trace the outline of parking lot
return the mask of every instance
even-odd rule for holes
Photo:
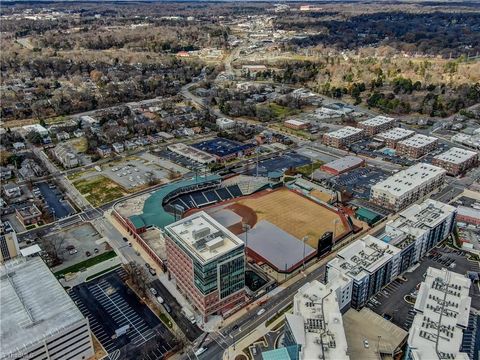
[[[309,164],[312,162],[308,157],[292,152],[290,152],[279,156],[264,160],[258,162],[258,174],[261,176],[267,176],[268,172],[277,171],[285,172],[286,170]],[[257,171],[255,163],[255,166],[251,166],[247,172],[246,175],[255,175]]]
[[[166,178],[169,176],[169,171],[160,167],[160,166],[151,163],[147,160],[134,157],[102,167],[103,174],[126,189],[131,189],[139,186],[146,185],[152,180],[156,179],[158,180]]]
[[[168,160],[188,169],[193,169],[203,166],[198,163],[188,158],[175,153],[168,150],[160,150],[162,151],[155,152],[155,155]]]
[[[414,316],[413,306],[404,300],[404,296],[415,292],[417,285],[423,281],[428,267],[443,268],[465,275],[469,271],[474,271],[479,272],[480,268],[477,262],[469,261],[462,252],[447,247],[443,248],[434,248],[430,253],[413,271],[404,273],[405,281],[398,278],[388,285],[368,302],[367,306],[377,313],[391,319],[393,323],[406,330],[410,329]],[[472,307],[479,308],[480,304],[480,292],[478,284],[472,284],[470,291],[470,295],[472,298]]]
[[[62,259],[63,263],[52,270],[54,271],[58,271],[87,259],[87,252],[89,252],[91,256],[99,255],[105,251],[110,250],[102,237],[94,227],[89,223],[82,223],[82,224],[67,228],[46,236],[43,241],[52,242],[59,251],[59,255]],[[74,250],[69,250],[73,248]]]
[[[122,278],[125,274],[123,268],[94,280],[77,286],[69,290],[70,295],[77,305],[84,316],[88,318],[92,332],[109,354],[120,351],[121,355],[117,358],[137,358],[140,353],[143,359],[162,359],[166,353],[172,349],[175,344],[175,339],[172,334],[146,305],[140,302],[136,296],[123,282]],[[128,326],[126,333],[116,336],[116,330]],[[148,347],[148,351],[141,350]]]
[[[368,199],[370,194],[371,187],[377,183],[384,180],[392,174],[377,168],[369,167],[365,167],[363,168],[358,168],[341,175],[334,177],[328,180],[335,185],[342,188],[346,188],[348,192],[352,193],[355,198],[359,198]]]
[[[63,199],[64,195],[59,189],[45,182],[35,184],[41,194],[41,195],[45,200],[51,210],[55,220],[66,217],[75,213],[75,212],[71,205],[67,201]]]

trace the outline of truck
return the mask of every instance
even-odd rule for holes
[[[192,311],[185,307],[183,307],[182,310],[182,314],[193,324],[197,323],[194,315]]]

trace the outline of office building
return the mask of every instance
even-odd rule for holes
[[[191,303],[202,315],[206,320],[209,315],[218,314],[224,315],[245,301],[245,266],[244,245],[243,241],[216,221],[208,214],[201,211],[165,227],[165,237],[167,252],[168,268],[178,287]]]
[[[354,242],[345,248],[339,251],[336,257],[327,263],[327,278],[329,283],[346,276],[352,281],[351,291],[351,307],[358,309],[362,308],[368,300],[398,275],[398,269],[400,258],[400,250],[377,238],[367,234],[366,236]]]
[[[453,206],[437,201],[430,199],[426,199],[422,204],[415,204],[402,211],[396,219],[388,221],[385,228],[385,235],[379,237],[384,241],[399,248],[401,252],[400,256],[399,273],[402,273],[414,264],[420,261],[429,250],[448,237],[454,229],[456,217],[456,210]]]
[[[339,308],[337,294],[331,287],[315,280],[302,286],[294,297],[293,304],[293,314],[286,314],[285,319],[285,336],[284,345],[288,348],[297,346],[298,355],[297,359],[306,360],[314,359],[333,360],[349,359],[346,338],[343,325],[342,314]]]
[[[460,352],[464,330],[468,325],[471,301],[469,290],[471,282],[466,276],[443,269],[429,268],[427,270],[425,279],[420,286],[414,307],[416,314],[409,332],[406,360],[441,360],[446,359],[469,360],[468,354]]]
[[[434,165],[444,168],[448,174],[455,176],[461,174],[465,172],[469,169],[477,165],[478,161],[478,153],[474,151],[467,150],[460,148],[456,147],[452,147],[447,151],[434,157],[432,163]]]
[[[234,120],[226,118],[219,118],[216,120],[216,124],[220,130],[227,130],[235,127],[236,123]]]
[[[19,255],[20,251],[16,234],[10,223],[8,221],[0,223],[0,264],[2,264],[6,261],[14,258]]]
[[[377,134],[374,138],[384,142],[385,146],[390,148],[394,150],[399,142],[404,140],[414,135],[415,133],[414,131],[398,127],[396,127],[384,132]]]
[[[323,143],[326,145],[338,148],[343,148],[349,145],[362,139],[364,136],[365,131],[362,129],[347,126],[338,130],[324,134],[323,137]]]
[[[432,192],[439,189],[443,185],[446,174],[445,169],[425,163],[418,163],[389,177],[389,178],[376,184],[371,187],[370,200],[374,203],[394,211],[398,211],[403,209]]]
[[[381,132],[385,131],[394,127],[395,125],[395,119],[393,118],[380,115],[364,121],[358,123],[358,128],[365,130],[365,132],[368,136],[372,136]]]
[[[345,156],[345,157],[335,160],[321,166],[321,170],[334,175],[339,175],[350,171],[354,169],[365,165],[365,160],[359,157],[353,156]]]
[[[0,329],[1,335],[0,350],[0,359],[30,359],[73,360],[88,359],[94,355],[93,345],[88,321],[83,315],[55,277],[40,257],[27,258],[19,257],[0,265]]]
[[[437,138],[424,135],[420,134],[415,135],[397,143],[396,150],[396,155],[413,159],[417,159],[427,154],[435,149],[438,145],[438,140]]]

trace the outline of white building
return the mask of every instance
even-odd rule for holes
[[[367,234],[366,236],[354,242],[345,248],[339,251],[336,257],[327,263],[327,278],[329,283],[344,276],[352,280],[351,307],[358,309],[364,306],[368,299],[379,291],[398,275],[398,268],[400,260],[400,250],[397,248],[377,238]]]
[[[375,203],[386,208],[396,211],[403,209],[413,203],[427,195],[433,191],[438,189],[443,185],[446,174],[445,169],[425,163],[418,163],[389,177],[385,180],[378,183],[371,187],[370,200]]]
[[[31,132],[36,132],[42,136],[43,137],[49,136],[48,135],[49,133],[47,129],[39,124],[33,124],[31,125],[27,125],[22,128],[24,130],[25,134],[27,134]]]
[[[216,125],[220,128],[218,129],[225,130],[230,129],[234,127],[235,127],[236,122],[234,120],[226,118],[218,118],[216,121]]]
[[[83,315],[55,277],[40,257],[36,257],[28,259],[20,257],[9,261],[0,266],[0,298],[1,302],[0,313],[0,331],[1,335],[0,350],[0,359],[38,359],[73,360],[88,359],[94,355],[93,345],[88,321]]]
[[[328,286],[315,280],[302,286],[294,297],[293,304],[293,314],[287,314],[285,318],[285,347],[299,345],[299,359],[308,360],[312,359],[337,360],[349,359],[347,343],[343,324],[342,315],[338,304],[337,293]]]
[[[323,137],[323,141],[326,145],[338,148],[341,148],[349,145],[363,138],[365,132],[363,129],[355,128],[350,126],[346,126],[338,130],[324,134]]]
[[[64,168],[71,168],[75,167],[79,165],[79,160],[77,156],[73,150],[72,150],[67,146],[62,144],[58,144],[55,148],[53,152],[55,156],[56,159],[61,163]]]
[[[377,134],[375,138],[380,140],[384,142],[387,147],[394,149],[396,148],[397,143],[410,137],[416,133],[412,130],[396,127],[384,132]]]
[[[438,143],[438,138],[424,135],[422,134],[417,134],[413,136],[401,141],[397,143],[396,150],[396,155],[410,158],[417,159],[427,154],[432,151],[437,147]]]
[[[430,267],[427,271],[425,281],[421,283],[414,307],[416,314],[409,332],[407,356],[408,360],[438,360],[442,359],[469,360],[467,353],[460,352],[463,335],[463,331],[468,325],[471,301],[469,290],[471,282],[467,277],[444,269],[440,270]]]
[[[213,163],[217,161],[216,157],[205,152],[188,145],[181,143],[172,144],[167,146],[168,150],[201,164],[206,164]]]
[[[474,166],[478,164],[478,154],[477,152],[464,149],[456,147],[453,147],[448,150],[434,157],[432,163],[437,166],[444,168],[450,174],[455,176],[464,172]]]
[[[386,224],[385,231],[389,243],[402,249],[399,273],[401,273],[420,260],[429,250],[448,237],[453,230],[455,224],[456,210],[453,206],[437,201],[431,199],[427,199],[422,203],[413,205],[401,212],[396,220],[391,220]]]
[[[395,125],[395,119],[391,117],[388,117],[380,115],[361,122],[357,125],[360,129],[364,129],[367,135],[372,136],[383,131],[393,128]]]

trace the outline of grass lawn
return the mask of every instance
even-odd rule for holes
[[[307,177],[311,175],[314,171],[320,168],[324,163],[320,161],[316,160],[318,161],[315,161],[311,164],[309,164],[295,168],[295,171],[298,173],[302,174],[302,175]]]
[[[73,148],[79,153],[85,153],[87,150],[88,143],[86,138],[82,137],[80,138],[71,140],[70,142]]]
[[[93,275],[87,277],[86,280],[87,281],[94,279],[104,274],[112,271],[122,266],[120,265],[122,264],[118,264],[114,266],[101,271]]]
[[[275,103],[269,103],[268,106],[274,113],[278,118],[283,119],[288,116],[294,115],[299,113],[299,110],[295,109],[291,109],[287,107],[282,106]]]
[[[117,256],[115,252],[115,251],[112,250],[101,254],[97,256],[92,257],[85,260],[76,264],[54,273],[55,277],[60,277],[60,276],[68,273],[77,272],[81,270],[82,269],[87,268],[102,262],[113,258]]]
[[[92,205],[96,207],[114,200],[119,198],[128,194],[122,187],[113,181],[105,177],[100,175],[101,176],[94,177],[87,179],[83,179],[74,181],[73,184],[79,191]]]
[[[159,317],[164,324],[169,328],[172,328],[173,325],[171,321],[166,314],[160,312]]]

